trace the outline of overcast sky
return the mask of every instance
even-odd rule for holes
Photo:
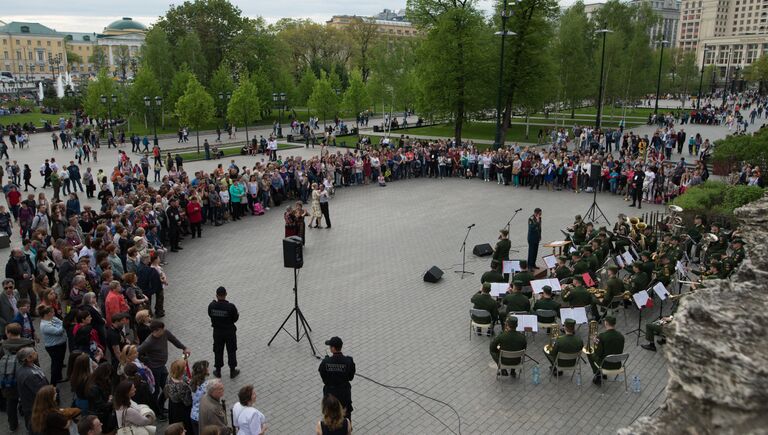
[[[99,32],[109,23],[122,17],[130,17],[147,25],[151,24],[168,9],[168,4],[173,3],[179,4],[183,1],[153,0],[109,1],[99,0],[70,0],[62,1],[40,0],[3,0],[3,5],[0,9],[0,20],[7,22],[12,21],[28,21],[39,22],[60,31]],[[397,10],[405,7],[405,0],[295,0],[288,2],[257,0],[230,0],[249,17],[263,16],[268,22],[273,22],[282,17],[309,18],[319,22],[329,19],[333,15],[343,14],[369,16],[377,13],[386,8]],[[493,0],[479,0],[481,8],[488,11],[492,8]],[[560,0],[562,4],[570,4],[575,0]]]

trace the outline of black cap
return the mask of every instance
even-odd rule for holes
[[[225,287],[221,286],[219,286],[216,290],[216,295],[219,296],[223,296],[227,294],[227,291]]]
[[[330,339],[325,341],[325,345],[326,345],[339,349],[341,349],[343,345],[343,342],[341,338],[337,336],[335,336],[330,338]]]

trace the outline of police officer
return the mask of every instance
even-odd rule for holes
[[[230,378],[234,378],[238,376],[240,371],[237,367],[237,360],[236,353],[237,349],[236,328],[235,324],[239,318],[239,314],[235,305],[226,300],[227,292],[225,288],[221,286],[216,289],[216,299],[209,304],[208,309],[208,314],[211,319],[211,323],[213,328],[213,350],[215,358],[214,367],[214,375],[219,378],[221,377],[221,369],[224,365],[223,358],[223,352],[226,345],[228,362],[230,369]]]
[[[623,353],[625,340],[623,334],[615,330],[616,320],[614,316],[606,316],[604,320],[604,325],[606,330],[598,335],[595,349],[592,354],[588,354],[588,358],[594,375],[593,382],[597,385],[602,384],[602,379],[598,371],[601,365],[607,370],[620,368],[620,363],[602,363],[606,356],[619,354]]]
[[[338,399],[345,410],[345,417],[351,421],[351,412],[353,411],[351,395],[351,386],[350,382],[354,377],[356,369],[352,357],[343,355],[342,350],[343,343],[340,337],[335,336],[324,342],[330,349],[332,355],[326,357],[322,360],[318,370],[324,384],[323,391],[324,398],[331,394]]]

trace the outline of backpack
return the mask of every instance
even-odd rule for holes
[[[0,367],[2,370],[2,378],[0,378],[0,388],[4,389],[9,388],[16,388],[16,369],[17,363],[16,354],[8,352],[0,359]]]

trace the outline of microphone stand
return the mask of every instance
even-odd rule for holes
[[[520,209],[515,210],[513,215],[509,220],[506,225],[505,228],[508,232],[510,231],[511,223],[515,218],[518,213],[522,210],[522,208],[518,208]],[[519,253],[519,250],[510,249],[510,252]]]
[[[473,275],[475,272],[465,271],[466,257],[466,242],[468,238],[470,232],[474,224],[467,227],[467,232],[463,241],[460,250],[463,254],[462,259],[462,271],[455,271],[455,273],[461,273],[461,279],[463,279],[465,274]]]

